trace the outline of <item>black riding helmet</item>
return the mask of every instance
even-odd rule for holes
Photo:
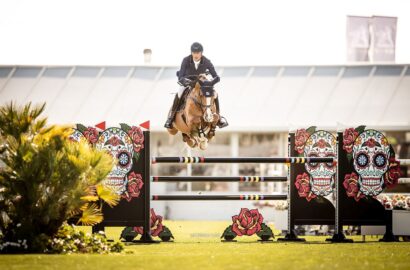
[[[196,42],[194,42],[191,46],[191,52],[197,53],[198,52],[203,52],[203,47],[200,43]]]

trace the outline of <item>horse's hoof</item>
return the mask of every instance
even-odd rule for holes
[[[197,143],[194,139],[188,139],[190,140],[186,140],[188,141],[186,142],[188,146],[192,148],[196,147]]]
[[[207,139],[210,140],[215,136],[215,132],[210,131],[207,136]]]
[[[199,144],[199,148],[202,150],[206,150],[207,146],[208,146],[208,142],[206,141],[201,141]]]

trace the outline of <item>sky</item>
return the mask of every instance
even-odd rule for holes
[[[189,54],[191,42],[198,41],[204,45],[204,55],[208,56],[216,65],[264,65],[345,64],[346,54],[346,15],[370,16],[377,15],[398,17],[396,54],[396,63],[410,63],[410,1],[400,0],[280,0],[211,0],[205,1],[176,0],[0,0],[0,64],[21,65],[143,65],[143,48],[149,48],[153,50],[152,65],[179,65],[183,57]]]

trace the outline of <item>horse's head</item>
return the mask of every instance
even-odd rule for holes
[[[214,112],[212,112],[212,105],[214,104],[215,96],[215,92],[213,86],[206,83],[210,81],[205,74],[198,74],[200,75],[195,75],[195,79],[192,80],[193,84],[194,92],[197,97],[197,99],[201,108],[205,122],[210,123],[211,123],[215,120],[214,116]]]
[[[212,85],[205,83],[210,81],[204,73],[199,75],[195,75],[187,77],[192,80],[191,86],[194,90],[194,93],[203,112],[203,117],[205,121],[210,123],[214,121],[214,114],[212,111],[212,106],[214,102],[215,96],[215,92]]]

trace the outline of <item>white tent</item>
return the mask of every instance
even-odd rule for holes
[[[222,112],[229,120],[230,126],[226,131],[288,131],[290,126],[306,126],[315,125],[332,129],[339,123],[354,126],[362,124],[384,130],[410,130],[410,70],[408,65],[350,65],[348,66],[269,66],[217,67],[222,80],[216,87],[220,96]],[[152,130],[161,130],[177,87],[176,80],[177,67],[146,66],[0,66],[0,104],[13,100],[21,104],[31,101],[35,103],[47,102],[46,113],[51,123],[82,123],[92,125],[105,120],[109,124],[116,125],[121,122],[137,124],[146,120],[151,120]]]

